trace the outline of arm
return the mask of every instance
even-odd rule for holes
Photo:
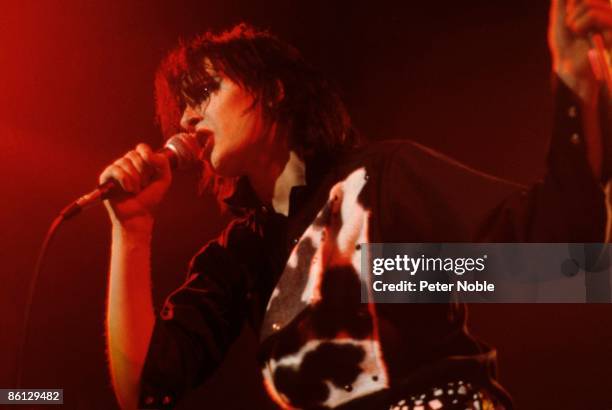
[[[152,332],[154,320],[150,286],[150,232],[132,233],[116,225],[112,231],[112,241],[107,310],[107,349],[113,384],[117,398],[123,409],[136,409],[139,381]]]
[[[101,184],[110,178],[116,179],[125,191],[129,192],[133,195],[105,202],[112,224],[112,240],[108,296],[107,320],[108,356],[114,389],[121,407],[125,409],[137,409],[139,381],[153,329],[154,319],[150,281],[150,248],[153,223],[153,211],[164,195],[170,183],[170,173],[167,159],[162,155],[153,154],[148,146],[142,144],[105,170],[100,177]]]
[[[556,97],[553,132],[548,159],[548,170],[544,181],[507,198],[483,226],[477,238],[484,241],[593,242],[605,241],[606,217],[605,199],[601,185],[609,178],[610,155],[604,155],[604,145],[610,144],[609,117],[601,115],[607,107],[602,86],[592,70],[588,54],[591,47],[588,36],[590,32],[603,32],[607,37],[612,27],[612,9],[608,1],[552,0],[549,29],[549,43],[552,55]]]
[[[553,63],[553,71],[575,95],[582,120],[582,132],[587,151],[587,158],[593,174],[598,180],[602,180],[602,171],[604,155],[604,147],[603,138],[610,139],[600,125],[610,119],[600,117],[600,108],[598,104],[602,102],[602,81],[594,74],[589,57],[589,51],[592,47],[589,37],[592,33],[602,33],[604,37],[609,40],[612,28],[612,9],[609,0],[552,0],[549,27],[549,44],[551,51]],[[606,109],[610,101],[603,101]]]
[[[218,240],[210,242],[192,261],[187,280],[183,285],[169,295],[158,318],[154,314],[151,295],[150,276],[150,248],[155,209],[162,199],[170,183],[171,177],[167,159],[163,155],[153,154],[148,146],[141,145],[106,169],[100,177],[100,183],[111,177],[117,180],[131,195],[106,203],[113,228],[107,316],[108,352],[114,390],[122,408],[172,408],[185,393],[203,381],[219,365],[232,342],[239,335],[247,307],[247,290],[255,279],[250,273],[265,266],[261,260],[260,240],[246,221],[236,219]]]
[[[188,392],[199,385],[219,366],[232,343],[239,335],[250,304],[247,294],[253,283],[269,271],[266,266],[259,238],[245,221],[236,219],[230,224],[219,238],[210,242],[193,258],[185,283],[169,295],[155,322],[145,362],[140,377],[139,408],[172,408]]]
[[[584,127],[583,114],[579,104],[579,97],[558,77],[555,86],[555,99],[554,122],[550,147],[547,160],[547,170],[543,180],[528,186],[520,187],[509,192],[481,225],[474,239],[478,242],[565,242],[576,243],[603,242],[606,223],[605,199],[600,179],[596,178],[593,171],[593,165],[589,158],[586,138],[583,133]]]

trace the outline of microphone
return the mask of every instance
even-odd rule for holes
[[[610,66],[608,62],[608,54],[603,37],[601,33],[592,32],[588,34],[591,45],[589,56],[592,68],[598,80],[603,81],[607,89],[608,95],[612,94],[612,75],[610,72]]]
[[[173,136],[167,140],[163,148],[157,151],[167,157],[169,161],[171,170],[191,168],[199,162],[198,155],[202,147],[195,134],[180,133]],[[60,217],[64,220],[70,219],[78,214],[85,209],[89,208],[105,200],[125,193],[118,182],[114,179],[110,179],[92,191],[82,196],[66,207],[60,213]]]

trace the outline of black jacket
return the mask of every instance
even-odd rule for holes
[[[303,408],[330,408],[360,402],[365,408],[392,391],[410,392],[445,381],[464,380],[483,386],[507,402],[505,394],[495,381],[495,350],[477,341],[467,331],[463,304],[362,304],[357,262],[360,242],[603,242],[606,218],[604,198],[599,181],[592,178],[581,133],[580,113],[569,90],[560,85],[547,176],[528,188],[485,175],[431,150],[409,141],[389,141],[366,146],[331,164],[307,165],[307,186],[292,189],[288,219],[261,205],[244,179],[229,204],[242,211],[218,239],[211,241],[192,259],[186,283],[169,296],[157,320],[142,378],[141,405],[149,408],[172,407],[185,391],[199,385],[217,366],[247,319],[260,335],[260,358],[265,384],[272,398],[282,405]]]

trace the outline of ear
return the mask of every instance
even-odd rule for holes
[[[275,82],[275,89],[274,96],[267,101],[267,106],[271,109],[278,106],[284,99],[285,97],[284,85],[280,79],[276,79]]]
[[[280,79],[276,79],[276,96],[274,100],[274,104],[277,104],[284,100],[285,94],[285,92],[284,85]]]

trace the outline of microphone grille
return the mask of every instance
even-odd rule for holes
[[[198,154],[202,148],[199,143],[195,135],[191,134],[181,133],[173,136],[167,140],[165,147],[171,150],[175,154],[176,160],[176,165],[178,169],[188,169],[196,166],[199,162]]]

